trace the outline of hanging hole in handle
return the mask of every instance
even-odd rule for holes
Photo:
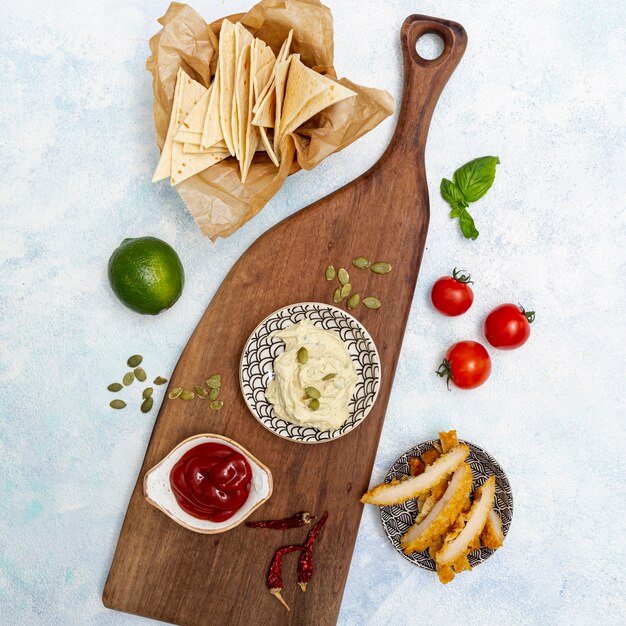
[[[427,32],[420,36],[416,41],[415,48],[417,53],[420,58],[426,61],[432,61],[438,59],[443,54],[445,43],[443,39],[439,34],[432,32]]]

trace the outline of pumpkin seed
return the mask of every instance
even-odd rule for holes
[[[349,279],[349,275],[345,268],[340,268],[337,275],[339,281],[342,286],[347,284],[350,282]]]
[[[333,379],[338,374],[334,373],[329,373],[322,378],[322,381],[327,381]]]
[[[310,386],[305,388],[305,392],[309,398],[318,400],[321,396],[320,392],[317,388]]]
[[[208,378],[214,380],[221,382],[221,376],[218,372],[217,374],[213,374]]]
[[[211,389],[209,393],[209,399],[212,401],[216,400],[218,398],[220,391],[219,387],[215,389]]]
[[[330,265],[326,268],[325,273],[325,277],[327,281],[331,281],[335,278],[336,274],[336,271],[334,265]]]
[[[298,350],[297,357],[298,362],[302,365],[306,364],[308,361],[309,356],[308,354],[308,350],[303,346]]]
[[[143,413],[147,413],[152,409],[153,405],[153,399],[152,397],[148,397],[142,402],[141,407],[141,412]]]
[[[201,386],[197,385],[194,387],[195,393],[195,395],[202,399],[206,399],[208,396],[208,392]]]
[[[141,382],[145,381],[147,377],[145,371],[140,367],[139,367],[134,370],[134,374],[137,380]]]
[[[110,402],[110,407],[114,409],[122,409],[126,407],[127,406],[125,402],[119,399],[115,399]]]
[[[374,310],[381,308],[382,304],[380,300],[378,298],[369,296],[363,299],[362,303],[366,308]]]
[[[370,265],[370,261],[367,259],[363,257],[358,257],[352,260],[352,262],[353,266],[359,269],[367,269]]]
[[[360,305],[361,299],[359,294],[357,293],[358,294],[354,294],[348,299],[347,304],[348,309],[352,310],[356,308]]]
[[[386,274],[391,272],[392,268],[391,264],[387,262],[375,262],[370,267],[371,271],[377,274]]]
[[[317,411],[319,408],[320,404],[318,399],[312,399],[309,403],[309,405],[308,406],[311,411]]]
[[[211,402],[209,406],[212,411],[220,411],[223,406],[223,402],[219,401],[220,400],[216,400]]]
[[[134,373],[132,372],[127,372],[124,376],[122,380],[124,386],[128,386],[132,384],[134,380]]]
[[[175,387],[169,392],[168,397],[169,399],[173,400],[179,398],[184,388],[180,387]]]
[[[153,383],[156,385],[162,385],[166,383],[167,381],[167,379],[163,377],[159,376],[158,376],[154,379]]]
[[[195,392],[187,389],[183,389],[179,397],[183,400],[187,401],[192,400],[195,396]]]
[[[108,390],[112,392],[117,392],[119,391],[124,387],[119,383],[116,382],[111,384],[107,387]]]
[[[211,389],[219,389],[221,386],[221,382],[218,378],[211,377],[205,380],[205,384]]]
[[[152,396],[153,392],[153,388],[152,387],[148,387],[143,390],[142,395],[143,398],[146,399]]]
[[[333,301],[336,303],[338,303],[342,301],[341,292],[342,288],[341,287],[336,289],[333,295]]]
[[[140,355],[134,355],[130,357],[129,357],[127,361],[127,365],[132,368],[134,368],[140,365],[143,359],[144,358]]]
[[[343,285],[340,290],[340,295],[341,299],[345,299],[351,292],[352,288],[352,284],[348,283],[344,285]]]

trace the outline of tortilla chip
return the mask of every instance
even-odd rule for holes
[[[279,130],[281,123],[281,117],[283,113],[283,102],[287,86],[288,77],[290,72],[290,68],[292,61],[296,60],[297,55],[293,55],[284,61],[277,62],[275,72],[275,80],[276,102],[274,128],[274,153],[279,156],[278,144],[279,136]],[[299,64],[299,57],[297,61]]]
[[[235,97],[236,103],[235,107],[237,116],[236,124],[237,128],[237,135],[236,154],[240,164],[240,170],[243,178],[244,167],[246,148],[247,125],[249,116],[249,107],[251,83],[250,64],[250,59],[251,45],[246,45],[239,56],[237,70],[237,78],[235,88]]]
[[[251,57],[253,77],[254,98],[255,104],[265,87],[272,77],[274,68],[276,62],[276,58],[270,47],[266,45],[261,39],[254,39],[254,53]]]
[[[191,154],[183,152],[184,144],[175,140],[172,145],[172,156],[170,182],[175,185],[204,170],[225,158],[228,154],[222,153],[203,153]],[[207,89],[183,72],[178,101],[178,106],[174,112],[177,122],[185,119],[200,99]]]
[[[236,65],[235,48],[235,27],[233,23],[228,20],[223,20],[221,28],[219,42],[218,70],[220,75],[219,104],[219,116],[222,134],[231,155],[235,156],[235,151],[231,124]]]
[[[225,143],[224,137],[220,121],[220,112],[219,108],[221,85],[220,73],[218,66],[212,85],[212,91],[210,95],[208,106],[203,124],[202,134],[200,144],[203,149],[211,147],[220,142]]]
[[[272,72],[272,76],[264,88],[259,95],[256,103],[252,110],[256,114],[261,107],[265,107],[267,98],[274,97],[274,86],[275,84],[274,75]],[[293,36],[293,30],[290,30],[288,37],[283,43],[275,62],[276,63],[286,60],[289,56],[291,43]],[[270,122],[272,127],[274,122],[273,107],[272,103],[272,113]],[[256,122],[252,122],[260,126],[264,124]]]
[[[169,125],[159,161],[151,182],[156,182],[170,176],[171,172],[172,152],[172,147],[174,139],[178,126],[176,123],[176,112],[178,105],[180,88],[182,84],[184,71],[179,67],[175,86],[172,110],[170,116]]]
[[[232,108],[231,129],[235,155],[241,163],[243,159],[243,147],[246,132],[245,123],[247,116],[248,87],[250,74],[250,52],[249,48],[254,38],[244,26],[237,22],[235,25],[235,80],[234,89],[232,97],[233,101]],[[246,81],[245,89],[240,87],[243,79]],[[242,59],[245,53],[246,59],[245,68]],[[246,76],[242,76],[241,71],[245,72]]]
[[[277,143],[276,134],[281,137],[293,131],[322,110],[340,101],[356,96],[356,93],[331,79],[315,72],[301,63],[299,59],[293,57],[291,62],[280,121],[280,128],[275,127],[275,147]]]
[[[248,87],[248,100],[246,109],[245,128],[245,132],[243,148],[243,161],[241,165],[242,183],[245,183],[251,163],[259,141],[259,135],[258,128],[252,125],[252,108],[254,101],[254,91],[252,71],[252,65],[251,63]],[[252,46],[250,46],[250,60],[252,63]]]
[[[228,149],[223,139],[212,146],[204,149],[201,145],[190,143],[183,143],[183,152],[188,153],[206,153],[211,152],[215,153],[224,152],[228,152]]]
[[[213,90],[213,84],[211,84],[189,114],[180,125],[176,134],[173,140],[183,143],[192,143],[200,145],[204,123],[206,116],[210,98]]]

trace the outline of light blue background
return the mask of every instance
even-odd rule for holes
[[[515,494],[515,518],[504,548],[486,564],[446,586],[396,555],[383,534],[375,507],[365,509],[340,615],[339,624],[617,624],[624,621],[624,472],[624,387],[625,157],[624,77],[626,5],[618,1],[448,2],[329,1],[335,15],[337,71],[357,82],[388,89],[398,100],[402,83],[398,31],[407,14],[418,12],[459,20],[470,35],[467,53],[443,94],[432,123],[427,153],[432,218],[424,260],[373,475],[375,482],[405,449],[450,427],[493,453],[508,472]],[[108,409],[107,383],[120,378],[128,355],[141,352],[149,375],[169,375],[192,330],[227,271],[252,241],[276,222],[356,177],[376,161],[391,137],[395,118],[313,171],[293,175],[262,213],[234,236],[213,244],[202,236],[170,185],[149,182],[158,158],[153,129],[151,80],[144,68],[148,41],[168,3],[126,0],[45,2],[5,0],[0,8],[0,113],[0,624],[141,624],[141,619],[104,609],[100,596],[129,498],[157,413],[139,413],[134,386],[127,393],[131,408],[118,412]],[[188,278],[183,298],[172,310],[156,318],[137,316],[116,302],[106,280],[106,259],[123,238],[148,234],[166,239],[180,252]],[[448,391],[433,373],[447,346],[456,340],[481,337],[481,321],[492,306],[519,301],[538,312],[529,343],[520,351],[493,354],[493,375],[486,385],[472,392]],[[492,191],[472,209],[481,236],[474,243],[462,239],[437,191],[440,179],[470,158],[495,153],[502,159]],[[469,313],[457,319],[442,318],[429,306],[429,286],[456,265],[473,272],[476,301]],[[196,1],[194,5],[208,20],[249,7],[249,2]]]

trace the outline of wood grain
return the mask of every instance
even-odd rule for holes
[[[194,625],[323,625],[336,623],[362,510],[359,497],[368,485],[422,257],[429,218],[429,204],[424,165],[424,150],[429,123],[438,97],[465,50],[466,36],[460,24],[413,14],[400,30],[404,61],[404,91],[397,128],[388,149],[376,165],[353,182],[281,222],[257,240],[232,268],[192,335],[170,380],[171,386],[190,386],[214,372],[222,373],[224,409],[216,416],[203,401],[163,401],[124,522],[102,598],[105,606],[174,623]],[[380,311],[356,310],[355,315],[371,333],[381,356],[382,382],[379,397],[368,418],[348,436],[322,445],[303,445],[278,438],[262,427],[249,413],[240,394],[237,374],[241,349],[258,322],[278,308],[300,301],[332,302],[333,285],[324,279],[324,268],[330,263],[348,266],[352,258],[361,255],[393,263],[394,271],[384,277],[352,268],[354,286],[362,295],[376,294],[384,304]],[[274,551],[283,544],[303,542],[307,529],[295,529],[285,532],[254,530],[241,526],[221,535],[199,535],[181,527],[146,502],[141,491],[144,474],[183,439],[205,431],[229,436],[248,449],[273,471],[275,493],[254,517],[277,518],[305,509],[320,515],[327,509],[330,517],[317,546],[314,577],[305,594],[295,587],[296,556],[285,558],[285,598],[293,610],[289,613],[268,592],[264,579]],[[425,61],[416,54],[415,41],[426,32],[437,32],[445,42],[443,54],[435,61]]]

